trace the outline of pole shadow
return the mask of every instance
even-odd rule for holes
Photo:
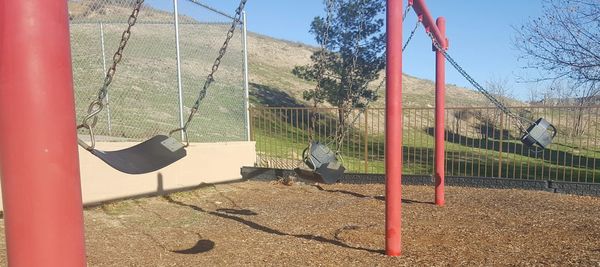
[[[325,189],[319,185],[312,185],[316,188],[321,191],[332,193],[339,193],[348,195],[353,196],[359,198],[370,198],[375,199],[381,201],[385,201],[385,196],[371,196],[345,190],[333,190]],[[433,202],[419,201],[407,199],[402,199],[402,203],[409,204],[428,204],[435,205],[435,203]]]

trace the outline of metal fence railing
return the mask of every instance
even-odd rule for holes
[[[174,10],[174,1],[156,1],[145,1],[139,15],[109,91],[106,108],[101,114],[95,133],[107,140],[141,140],[157,134],[165,134],[179,126],[181,117],[186,118],[211,68],[231,24],[231,19],[188,1],[179,0],[178,28],[180,53],[178,58]],[[89,102],[95,98],[103,82],[104,76],[112,61],[135,1],[131,0],[70,0],[69,4],[72,56],[77,118],[79,122],[85,116]],[[189,130],[190,141],[199,142],[240,141],[247,140],[245,100],[244,96],[242,27],[238,26],[217,74]],[[183,112],[180,112],[178,70],[177,65],[178,59],[181,67],[180,71],[182,90],[181,96]]]
[[[446,142],[446,175],[453,176],[498,177],[506,178],[584,182],[600,182],[600,106],[588,107],[564,106],[562,107],[512,107],[523,115],[532,118],[544,117],[558,128],[558,134],[552,145],[540,153],[536,153],[523,146],[519,140],[520,136],[517,130],[507,116],[494,108],[482,107],[446,108],[445,138]],[[252,137],[257,143],[257,164],[262,167],[293,168],[302,165],[301,158],[302,151],[308,145],[308,126],[314,110],[310,108],[281,108],[258,107],[250,109]],[[348,172],[373,173],[384,173],[384,146],[385,110],[372,108],[365,111],[348,130],[341,149]],[[404,108],[403,117],[403,174],[431,175],[433,171],[434,145],[434,108]],[[321,108],[316,110],[318,119],[315,129],[315,139],[326,142],[335,132],[337,121],[336,109]]]

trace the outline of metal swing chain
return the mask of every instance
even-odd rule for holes
[[[98,120],[97,115],[101,112],[104,107],[103,101],[108,93],[108,89],[113,79],[116,72],[116,68],[122,59],[124,50],[131,35],[131,29],[136,23],[140,9],[144,1],[145,0],[136,0],[133,10],[128,19],[128,26],[122,34],[120,43],[117,50],[113,56],[113,63],[106,73],[103,85],[98,92],[97,97],[94,101],[92,101],[88,107],[87,115],[85,116],[80,125],[77,126],[77,129],[84,128],[89,130],[91,141],[90,139],[91,145],[87,145],[84,141],[79,140],[79,144],[88,150],[93,150],[95,146],[95,138],[93,130]],[[88,121],[91,119],[91,123]]]
[[[420,24],[420,20],[419,22],[418,20],[415,26],[411,32],[407,40],[403,46],[402,51],[404,52],[408,45],[411,41],[414,36],[417,29]],[[353,120],[349,125],[353,125],[364,111],[365,111],[370,103],[366,103],[365,107],[361,108],[358,113]],[[384,77],[375,90],[375,95],[377,95],[381,88],[382,88],[386,81],[387,77]],[[409,5],[406,9],[405,13],[409,11],[411,6]],[[406,18],[406,14],[404,14],[403,19]]]
[[[228,45],[230,41],[234,34],[236,26],[240,23],[241,19],[242,12],[247,1],[248,0],[241,0],[240,3],[235,12],[234,18],[230,27],[227,33],[226,38],[220,49],[217,57],[214,62],[210,72],[207,77],[202,88],[199,92],[199,95],[191,109],[190,113],[183,127],[175,129],[169,132],[169,135],[172,135],[173,133],[181,131],[184,135],[183,142],[185,143],[185,147],[189,146],[189,141],[187,137],[187,129],[190,123],[198,111],[200,106],[201,101],[205,98],[208,89],[211,84],[214,80],[214,75],[218,69],[222,59],[226,53]]]
[[[325,62],[324,54],[326,51],[326,47],[329,40],[329,32],[331,24],[333,0],[327,0],[326,11],[327,11],[325,24],[326,26],[322,43],[321,42],[320,53],[319,58],[317,64],[317,73],[315,78],[317,81],[314,91],[316,96],[313,96],[313,102],[312,111],[310,119],[310,123],[308,129],[309,147],[314,139],[314,129],[318,119],[318,112],[317,108],[318,102],[318,96],[321,89],[320,82],[323,77],[324,68]]]
[[[417,21],[407,40],[403,46],[402,48],[402,52],[404,52],[404,51],[414,36],[418,27],[421,23],[418,19]]]
[[[346,129],[345,125],[347,120],[352,112],[352,109],[356,106],[354,102],[353,104],[343,106],[339,108],[343,113],[344,115],[341,120],[337,125],[333,139],[328,145],[332,142],[336,142],[335,153],[336,155],[340,156],[340,150],[346,133]],[[352,75],[355,71],[357,67],[357,55],[358,51],[355,52],[352,58],[352,63],[350,71],[351,74],[347,92],[346,95],[345,103],[351,102],[352,89],[354,84],[354,76]],[[360,23],[358,27],[357,34],[354,41],[355,41],[356,49],[359,50],[360,48],[360,39],[362,34],[364,23]],[[359,12],[360,19],[362,19],[363,14]],[[364,1],[360,2],[364,4]]]
[[[478,83],[456,62],[439,43],[435,37],[432,32],[427,32],[428,36],[432,39],[433,44],[438,51],[441,52],[448,62],[466,79],[480,92],[497,107],[504,113],[511,117],[515,121],[517,126],[521,132],[526,132],[526,127],[522,124],[525,122],[530,123],[534,122],[530,120],[515,113],[504,105],[482,86]]]
[[[339,154],[339,151],[344,138],[346,134],[346,127],[343,125],[339,125],[335,132],[341,132],[340,136],[334,140],[332,140],[336,142],[336,154]],[[417,29],[421,22],[418,19],[407,40],[403,46],[401,51],[404,51],[414,36]],[[364,107],[360,109],[358,113],[348,125],[351,126],[355,124],[358,119],[366,110],[371,102],[367,102]],[[404,22],[406,18],[412,7],[409,3],[406,7],[404,11],[402,20]],[[380,83],[376,89],[375,94],[377,95],[380,89],[385,84],[386,78],[386,76]],[[346,116],[342,119],[345,121],[350,117],[351,111],[345,113]]]
[[[412,4],[409,3],[409,5],[408,3],[404,11],[402,21],[403,21],[403,23],[406,18],[408,13],[412,7]]]

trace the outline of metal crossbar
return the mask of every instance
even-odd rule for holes
[[[205,8],[216,13],[228,18],[229,19],[233,20],[236,18],[232,15],[230,15],[223,11],[221,11],[202,2],[198,0],[186,0],[188,1],[195,4]]]

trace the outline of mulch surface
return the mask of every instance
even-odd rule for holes
[[[247,181],[205,187],[191,191],[156,197],[117,202],[85,210],[86,246],[89,266],[449,266],[548,265],[563,266],[567,265],[600,266],[600,198],[565,195],[533,191],[446,187],[446,207],[433,205],[433,188],[422,186],[403,186],[403,255],[399,257],[384,256],[384,185],[318,185],[295,182],[290,185],[274,182]],[[6,264],[5,253],[1,254],[0,263]]]

